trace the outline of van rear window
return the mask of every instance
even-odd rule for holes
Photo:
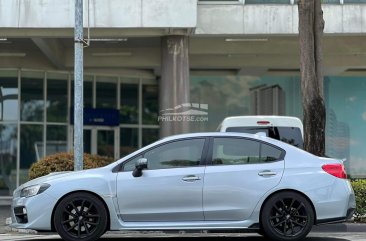
[[[297,147],[301,149],[303,149],[303,141],[300,129],[295,127],[261,127],[256,126],[252,127],[228,127],[225,132],[237,132],[244,133],[255,134],[259,132],[265,132],[267,136],[287,143]]]

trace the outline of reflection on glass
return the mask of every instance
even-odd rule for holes
[[[143,85],[142,92],[142,120],[143,124],[158,124],[158,86],[156,85]]]
[[[91,130],[85,130],[84,128],[83,133],[83,143],[84,153],[88,153],[91,154]]]
[[[97,82],[103,78],[99,77],[97,78],[96,89],[96,108],[111,108],[116,109],[117,107],[117,86],[116,81],[112,81],[115,83],[107,82]],[[106,79],[110,81],[111,81],[116,78],[108,78],[104,77],[103,80]]]
[[[11,196],[13,191],[16,187],[16,177],[17,143],[17,124],[0,124],[0,196]]]
[[[43,121],[44,111],[44,101],[43,92],[44,94],[43,85],[43,74],[33,73],[25,73],[21,78],[21,121]]]
[[[133,152],[133,151],[137,150],[138,146],[138,129],[136,128],[121,128],[120,131],[120,156],[122,157]]]
[[[121,96],[120,101],[121,99],[120,108],[120,117],[121,123],[134,123],[134,124],[138,122],[138,85],[136,84],[122,84],[120,94],[121,92]]]
[[[20,164],[21,172],[20,183],[24,183],[28,180],[28,176],[27,172],[31,165],[33,163],[37,161],[43,157],[43,129],[41,125],[22,124],[20,127]]]
[[[344,2],[345,4],[350,3],[356,3],[357,4],[362,3],[366,3],[366,0],[344,0]]]
[[[262,77],[248,76],[192,76],[190,83],[190,97],[192,103],[208,104],[208,121],[204,122],[194,122],[190,123],[190,132],[205,131],[215,131],[224,118],[229,116],[254,115],[264,112],[269,115],[274,115],[279,113],[286,115],[302,118],[302,110],[300,90],[300,81],[299,77],[270,77],[266,76]],[[267,104],[261,106],[257,103],[271,103],[271,107]],[[259,106],[261,109],[258,113]]]
[[[322,0],[322,3],[331,4],[340,4],[340,0]],[[295,0],[294,3],[297,4],[298,0]],[[349,0],[344,0],[344,3],[347,3],[345,2]],[[357,0],[355,0],[353,1],[357,2]]]
[[[345,165],[349,175],[354,178],[359,177],[366,178],[366,151],[365,147],[366,143],[366,111],[365,107],[366,99],[365,93],[366,87],[365,77],[324,77],[324,87],[326,111],[327,118],[326,125],[326,155],[335,158],[342,159],[346,159]]]
[[[142,132],[142,145],[145,146],[150,144],[158,140],[159,138],[159,129],[143,129]]]
[[[10,72],[6,71],[0,71],[0,121],[18,120],[17,119],[18,111],[17,113],[18,105],[18,96],[19,92],[18,87],[18,83],[17,72],[13,71]]]
[[[66,126],[52,125],[48,125],[47,128],[47,134],[46,151],[46,155],[49,155],[60,152],[66,152],[67,150],[67,128]]]
[[[112,130],[98,130],[97,133],[97,154],[102,156],[106,156],[114,158],[114,131]]]
[[[83,88],[84,108],[92,108],[93,106],[93,77],[91,76],[84,76]],[[74,108],[74,82],[72,79],[71,84],[71,107]]]
[[[246,0],[245,3],[246,4],[289,4],[290,2],[290,0]]]
[[[251,82],[255,80],[255,77],[218,76],[198,76],[196,77],[192,76],[190,83],[190,97],[192,103],[207,104],[208,106],[208,121],[202,122],[194,122],[190,123],[190,132],[207,131],[214,131],[222,121],[225,118],[229,116],[240,115],[245,115],[249,114],[250,100],[249,90]]]
[[[190,167],[199,166],[200,162],[205,139],[191,139],[189,140],[182,140],[173,142],[159,146],[148,151],[144,154],[144,158],[148,159],[148,169],[150,170],[171,168]]]
[[[49,74],[47,77],[47,100],[46,104],[47,112],[47,122],[67,122],[67,99],[68,95],[67,90],[67,75],[61,75]]]

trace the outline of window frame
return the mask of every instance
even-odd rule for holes
[[[246,137],[232,136],[213,136],[215,137],[210,137],[209,148],[207,156],[206,165],[209,166],[230,166],[232,165],[222,164],[213,164],[212,160],[213,156],[213,152],[214,140],[216,138],[227,138],[234,139],[247,140],[257,142],[260,144],[259,150],[260,158],[261,156],[262,148],[262,144],[268,145],[281,151],[281,154],[279,158],[275,160],[266,162],[251,163],[239,164],[236,165],[247,165],[266,164],[276,162],[284,160],[284,158],[286,155],[286,151],[283,149],[273,144],[260,140]]]

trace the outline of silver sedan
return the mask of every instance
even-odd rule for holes
[[[108,230],[254,230],[274,240],[300,240],[308,234],[314,224],[343,221],[352,216],[355,206],[354,193],[345,172],[342,160],[321,158],[282,142],[262,136],[239,133],[196,133],[168,137],[147,146],[105,167],[77,172],[67,172],[55,173],[27,182],[15,190],[12,205],[12,227],[40,230],[56,230],[64,240],[80,240],[87,241],[96,240]]]

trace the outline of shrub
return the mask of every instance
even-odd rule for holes
[[[357,179],[351,181],[352,186],[355,193],[356,201],[355,220],[355,221],[362,222],[366,222],[366,179]]]
[[[46,175],[52,172],[69,171],[74,171],[74,157],[73,153],[55,153],[57,154],[50,155],[43,158],[37,162],[33,163],[29,171],[29,180],[34,179],[38,177]],[[93,155],[85,153],[83,156],[83,169],[88,169],[100,167],[105,166],[113,162],[113,159],[105,156]]]

